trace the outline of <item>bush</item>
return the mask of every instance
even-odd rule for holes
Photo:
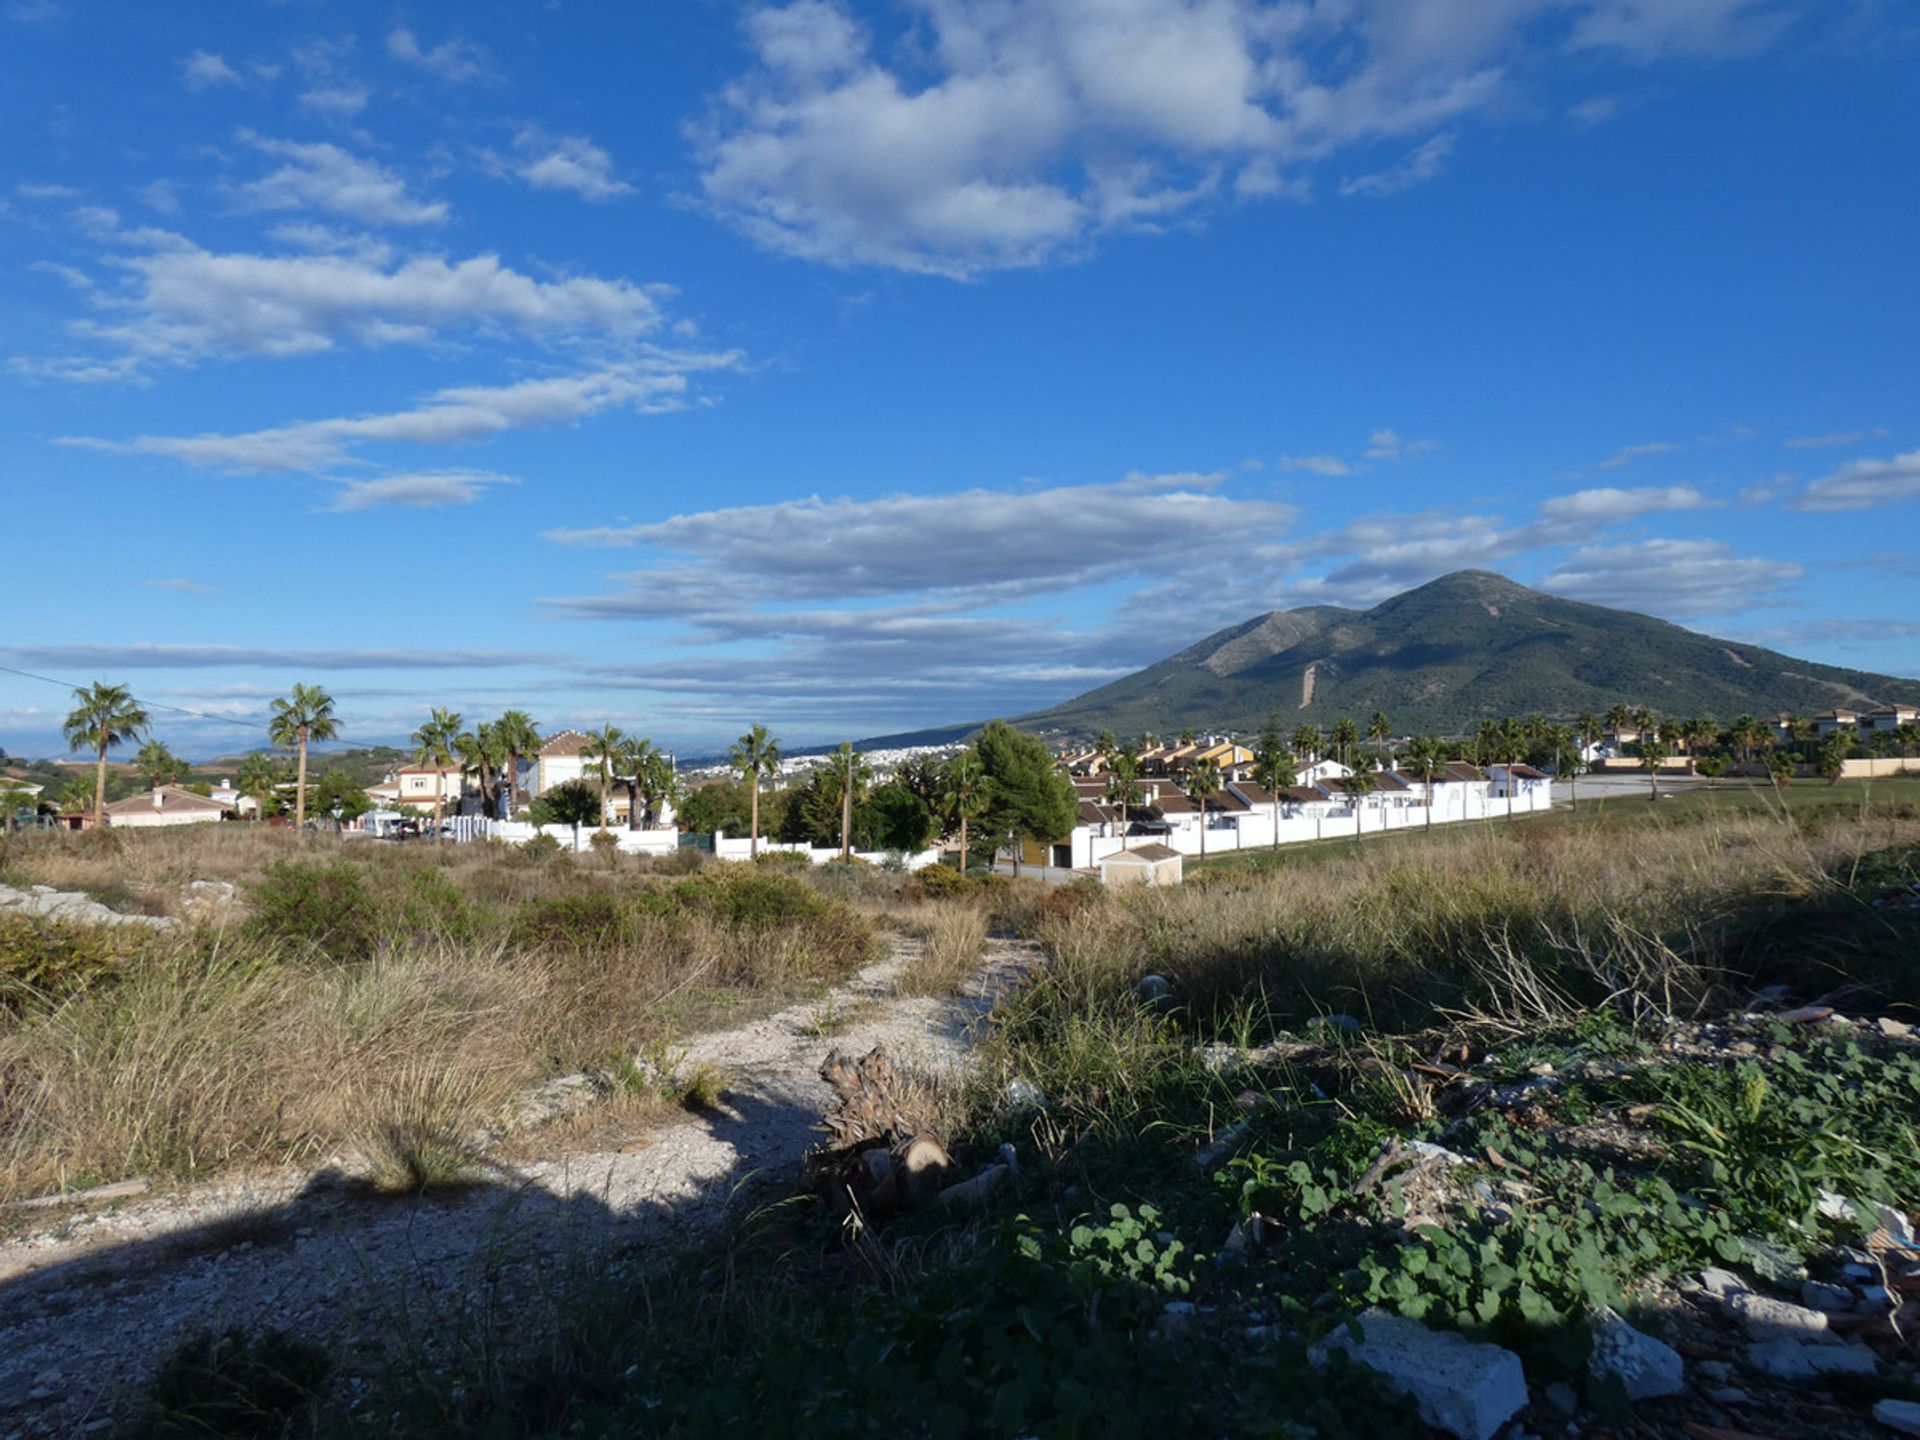
[[[515,945],[536,950],[563,948],[579,952],[603,953],[635,942],[637,931],[632,907],[607,892],[594,892],[581,895],[536,899],[521,906],[513,921],[512,938]]]
[[[251,887],[255,910],[248,929],[255,938],[312,950],[339,961],[365,961],[385,944],[417,944],[433,937],[466,944],[479,935],[479,920],[461,889],[436,868],[419,869],[392,879],[377,893],[371,888],[361,867],[344,858],[322,864],[288,861],[269,866],[264,880]]]
[[[314,1405],[329,1367],[324,1351],[276,1330],[251,1335],[237,1327],[219,1335],[201,1334],[187,1341],[162,1366],[150,1384],[144,1434],[156,1440],[191,1437],[200,1440],[250,1440],[294,1434],[304,1418],[310,1423]]]
[[[15,913],[0,915],[0,1013],[18,1014],[36,1002],[55,1003],[114,976],[146,947],[151,937],[144,926],[109,924],[86,925]]]
[[[544,834],[537,834],[520,848],[522,855],[532,860],[544,860],[561,853],[562,847],[554,837]]]

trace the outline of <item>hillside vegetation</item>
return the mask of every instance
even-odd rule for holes
[[[1051,736],[1232,731],[1251,734],[1275,710],[1290,725],[1385,712],[1399,732],[1467,733],[1483,719],[1531,713],[1563,718],[1628,702],[1668,715],[1810,714],[1838,707],[1862,710],[1889,703],[1920,703],[1920,682],[1818,664],[1754,646],[1702,635],[1644,615],[1553,597],[1487,572],[1463,570],[1361,611],[1319,606],[1262,615],[1222,631],[1148,668],[1015,722]],[[951,730],[906,739],[946,739]]]

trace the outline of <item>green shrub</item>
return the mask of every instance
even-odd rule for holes
[[[519,907],[512,924],[513,943],[531,949],[563,948],[585,953],[604,953],[634,942],[638,935],[633,908],[610,893],[592,892],[583,895],[538,898]]]
[[[522,855],[531,860],[544,860],[559,854],[563,848],[554,837],[544,834],[537,834],[520,848]]]
[[[264,879],[251,887],[254,910],[248,929],[260,939],[312,948],[336,959],[355,960],[371,957],[378,943],[375,904],[359,867],[341,858],[325,864],[284,861],[268,866]]]
[[[425,868],[389,878],[375,891],[362,867],[343,858],[320,864],[290,861],[273,864],[251,891],[255,909],[248,929],[257,938],[313,950],[337,961],[368,960],[385,944],[411,945],[437,938],[459,943],[472,942],[480,931],[478,916],[462,891],[438,869]]]
[[[36,1001],[55,1003],[112,977],[145,949],[152,937],[145,927],[113,924],[82,924],[15,913],[0,915],[0,1012],[17,1014]]]
[[[329,1366],[326,1355],[318,1348],[276,1330],[253,1335],[237,1327],[220,1335],[202,1334],[187,1341],[162,1366],[149,1386],[144,1434],[156,1440],[193,1437],[197,1440],[253,1440],[292,1435],[310,1427],[313,1408]]]

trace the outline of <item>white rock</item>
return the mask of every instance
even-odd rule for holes
[[[1614,1311],[1603,1309],[1592,1314],[1593,1346],[1588,1368],[1595,1377],[1615,1376],[1621,1381],[1630,1400],[1642,1400],[1677,1393],[1685,1387],[1684,1359],[1669,1345],[1636,1329]]]
[[[1463,1440],[1489,1440],[1508,1419],[1530,1403],[1521,1362],[1515,1354],[1498,1346],[1473,1342],[1455,1333],[1433,1331],[1418,1322],[1374,1308],[1357,1317],[1363,1337],[1356,1341],[1346,1326],[1327,1336],[1308,1353],[1314,1364],[1323,1367],[1330,1353],[1337,1350],[1381,1376],[1391,1388],[1412,1398],[1421,1417],[1431,1425]]]
[[[1828,1316],[1823,1312],[1751,1292],[1743,1292],[1726,1296],[1727,1308],[1741,1321],[1751,1338],[1764,1341],[1779,1338],[1806,1338],[1824,1334],[1828,1327]]]
[[[1839,1221],[1852,1220],[1856,1214],[1855,1206],[1850,1201],[1834,1192],[1821,1189],[1818,1196],[1817,1213],[1824,1218]]]
[[[1920,1403],[1890,1398],[1876,1402],[1872,1412],[1875,1420],[1885,1427],[1903,1435],[1920,1436]]]
[[[1744,1278],[1733,1272],[1717,1267],[1709,1267],[1701,1272],[1700,1283],[1709,1294],[1721,1298],[1748,1292],[1750,1288]]]
[[[1746,1354],[1748,1364],[1774,1378],[1792,1381],[1808,1380],[1831,1374],[1873,1374],[1878,1363],[1872,1352],[1853,1345],[1809,1343],[1787,1337],[1749,1344]]]
[[[1907,1249],[1916,1249],[1916,1237],[1912,1222],[1906,1214],[1892,1206],[1876,1203],[1872,1208],[1879,1227],[1884,1228],[1896,1243]]]

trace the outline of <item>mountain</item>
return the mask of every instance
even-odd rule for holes
[[[1270,612],[1223,630],[1147,668],[1015,722],[1023,728],[1061,738],[1200,730],[1255,732],[1275,710],[1287,730],[1306,720],[1325,726],[1344,714],[1363,724],[1376,710],[1386,713],[1396,733],[1469,731],[1483,718],[1538,713],[1562,719],[1620,704],[1645,705],[1667,716],[1814,713],[1838,707],[1864,710],[1894,702],[1920,704],[1920,682],[1799,660],[1747,644],[1709,637],[1645,615],[1562,599],[1483,571],[1462,570],[1360,611],[1327,606]],[[945,737],[970,726],[922,732]],[[891,743],[916,743],[914,737],[890,737]]]

